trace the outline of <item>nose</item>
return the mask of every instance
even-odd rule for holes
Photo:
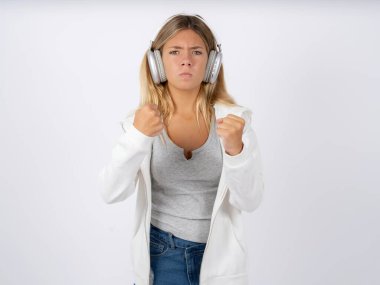
[[[181,60],[181,64],[182,66],[186,65],[190,66],[192,65],[191,58],[191,53],[187,52],[184,52],[184,54]]]

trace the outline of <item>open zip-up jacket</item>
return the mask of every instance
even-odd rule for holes
[[[225,117],[229,114],[233,114],[243,118],[245,122],[242,138],[243,148],[239,154],[232,156],[226,153],[223,144],[222,138],[219,137],[223,152],[223,166],[212,213],[209,233],[202,261],[200,273],[200,285],[249,285],[247,268],[246,249],[242,216],[242,211],[253,212],[259,205],[262,199],[264,188],[264,182],[260,152],[255,132],[251,124],[252,118],[251,110],[242,106],[229,106],[218,102],[214,104],[216,119]],[[100,171],[99,176],[101,184],[101,195],[105,202],[110,204],[123,201],[137,191],[133,233],[131,242],[132,264],[136,285],[147,285],[152,284],[152,276],[150,268],[150,247],[151,189],[150,162],[154,137],[148,136],[139,131],[133,124],[135,111],[133,109],[121,123],[124,131],[112,149],[111,161]]]

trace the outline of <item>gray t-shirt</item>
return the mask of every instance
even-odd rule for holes
[[[150,168],[152,181],[152,208],[151,223],[162,230],[167,231],[180,238],[196,242],[206,243],[209,232],[212,211],[221,174],[222,170],[222,163],[223,156],[219,138],[217,135],[215,125],[216,125],[214,116],[211,121],[210,133],[206,142],[198,148],[192,151],[192,157],[188,160],[185,158],[183,149],[176,145],[169,137],[165,129],[162,131],[167,145],[165,146],[158,135],[153,142]]]

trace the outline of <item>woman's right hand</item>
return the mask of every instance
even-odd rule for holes
[[[158,109],[158,105],[151,103],[147,103],[140,108],[136,111],[133,124],[135,127],[137,129],[145,135],[153,137],[160,134],[164,127],[162,120],[160,111]]]

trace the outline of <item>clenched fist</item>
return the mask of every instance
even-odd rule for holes
[[[232,156],[239,154],[242,151],[244,144],[242,141],[242,137],[243,131],[245,124],[245,120],[241,117],[237,116],[233,114],[228,114],[226,117],[217,119],[217,132],[218,136],[222,138],[224,147],[226,153]]]
[[[133,124],[139,131],[148,136],[153,137],[160,134],[164,127],[164,125],[162,121],[161,114],[159,110],[157,105],[152,103],[147,103],[140,108],[136,111]]]

